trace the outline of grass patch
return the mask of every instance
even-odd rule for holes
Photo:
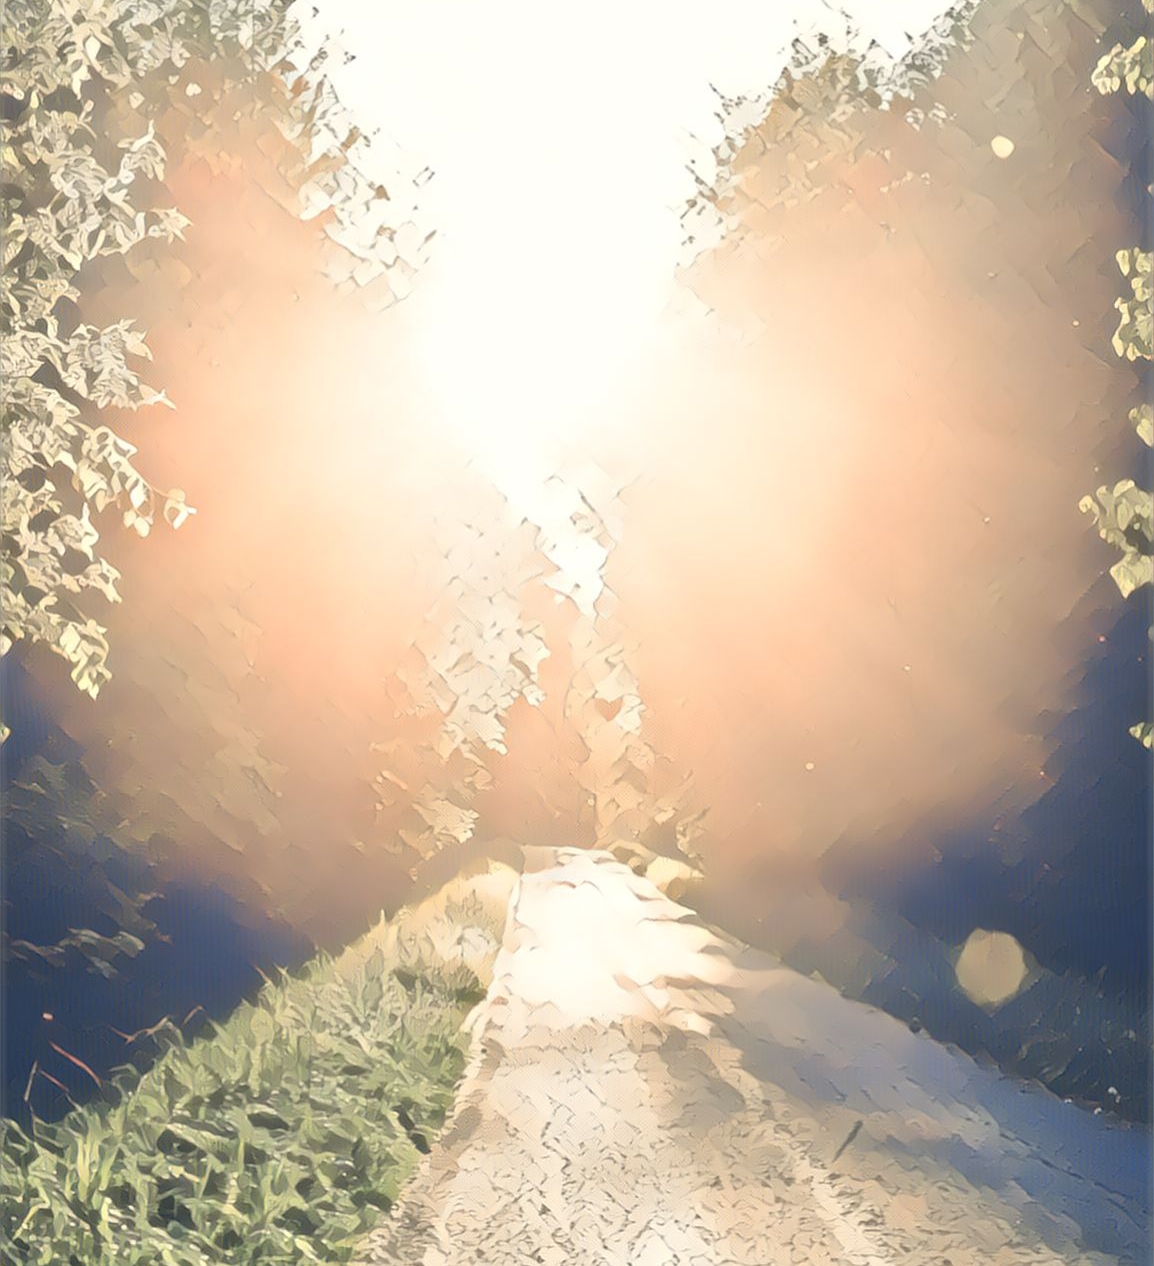
[[[11,1122],[0,1123],[0,1260],[46,1266],[215,1266],[219,1263],[342,1263],[392,1203],[445,1118],[467,1059],[462,1020],[483,992],[473,972],[412,956],[384,923],[338,957],[320,956],[298,977],[281,977],[210,1035],[187,1044],[173,1028],[165,1052],[146,1074],[120,1069],[105,1086],[103,1097],[53,1124],[38,1123],[30,1136]]]

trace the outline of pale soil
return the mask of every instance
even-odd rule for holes
[[[935,1070],[938,1049],[921,1038],[930,1062],[902,1044],[915,1039],[895,1022],[722,941],[649,883],[603,853],[536,849],[516,887],[487,997],[471,1018],[475,1054],[446,1130],[389,1219],[366,1241],[357,1266],[544,1263],[549,1264],[796,1266],[1018,1266],[1127,1260],[1126,1233],[1119,1231],[1113,1257],[1087,1250],[1076,1220],[1078,1200],[1100,1206],[1114,1197],[1056,1158],[1051,1197],[1028,1198],[1015,1178],[1029,1172],[1029,1144],[1006,1135],[982,1101],[982,1069],[949,1051]],[[806,1017],[824,1031],[806,1042]],[[974,1179],[983,1164],[992,1187]]]

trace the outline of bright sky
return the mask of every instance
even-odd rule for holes
[[[707,181],[712,178],[710,151],[725,135],[712,85],[729,99],[764,95],[781,74],[795,39],[825,33],[833,47],[866,50],[874,41],[895,60],[904,56],[948,6],[943,0],[852,0],[842,12],[818,0],[730,0],[723,8],[674,2],[596,0],[565,6],[518,0],[466,3],[462,0],[304,0],[296,14],[311,48],[333,38],[354,59],[330,58],[328,70],[341,102],[364,132],[381,131],[436,173],[422,197],[439,234],[432,263],[419,288],[417,344],[437,409],[508,496],[524,495],[555,467],[556,444],[572,437],[610,394],[624,367],[636,358],[671,296],[683,236],[677,219],[695,190],[687,162],[697,160]]]

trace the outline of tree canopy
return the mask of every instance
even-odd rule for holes
[[[6,224],[0,283],[0,336],[3,340],[3,556],[0,562],[0,655],[20,641],[42,643],[68,662],[75,685],[94,699],[110,676],[108,639],[94,597],[119,603],[121,575],[99,551],[108,512],[117,512],[124,527],[146,536],[160,520],[177,529],[195,512],[180,488],[155,488],[137,462],[137,449],[108,425],[108,412],[173,404],[143,377],[150,354],[145,334],[130,316],[99,328],[86,322],[81,311],[84,277],[96,260],[180,239],[189,221],[164,201],[165,151],[154,122],[175,100],[207,91],[188,72],[211,62],[221,93],[243,80],[257,85],[258,97],[272,105],[278,128],[297,147],[302,214],[334,209],[329,232],[350,253],[356,281],[369,281],[398,262],[388,216],[362,214],[389,199],[360,167],[366,141],[344,121],[322,72],[323,56],[302,69],[293,63],[294,29],[285,0],[251,7],[213,0],[33,0],[5,6],[3,17],[3,184],[0,205]]]
[[[1098,488],[1094,496],[1087,495],[1080,501],[1080,508],[1093,516],[1101,538],[1121,553],[1109,571],[1124,599],[1154,580],[1154,494],[1127,478]],[[1111,343],[1117,356],[1131,363],[1154,361],[1154,335],[1152,329],[1152,273],[1154,269],[1154,253],[1133,247],[1118,250],[1115,259],[1130,291],[1114,302],[1120,318]],[[1118,42],[1102,56],[1091,79],[1094,86],[1103,96],[1124,91],[1154,100],[1154,44],[1143,34],[1126,43]],[[1154,446],[1154,410],[1148,398],[1129,412],[1130,422],[1146,446]],[[1143,721],[1131,726],[1130,733],[1148,748],[1154,748],[1154,723]],[[1154,0],[1142,0],[1145,12],[1154,14]]]

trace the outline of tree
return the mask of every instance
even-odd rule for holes
[[[118,572],[95,550],[100,536],[91,516],[115,505],[127,525],[146,535],[159,511],[176,527],[192,512],[179,492],[159,494],[135,468],[133,447],[100,422],[100,410],[169,402],[142,382],[134,365],[148,357],[147,345],[128,319],[101,330],[76,321],[77,277],[86,263],[103,255],[127,252],[147,237],[174,239],[187,223],[174,209],[140,210],[131,202],[140,178],[155,180],[163,176],[164,156],[151,127],[118,140],[114,150],[98,143],[109,81],[126,73],[114,63],[125,35],[143,39],[138,26],[113,19],[106,5],[86,14],[65,5],[9,6],[5,12],[4,214],[7,222],[0,307],[3,321],[5,393],[3,412],[4,474],[1,653],[23,638],[44,643],[70,663],[75,684],[94,698],[108,677],[106,631],[83,609],[90,590],[119,602]]]
[[[1109,571],[1124,599],[1154,580],[1154,493],[1138,487],[1133,479],[1125,479],[1082,498],[1078,507],[1093,516],[1100,536],[1122,555]],[[1152,329],[1152,281],[1154,253],[1135,247],[1116,252],[1117,267],[1129,284],[1130,294],[1115,300],[1119,321],[1112,342],[1116,355],[1130,362],[1154,360]],[[1100,60],[1091,79],[1094,86],[1104,96],[1123,90],[1133,94],[1142,93],[1154,101],[1154,46],[1144,34],[1128,44],[1116,43]],[[1130,410],[1129,420],[1146,446],[1154,446],[1154,410],[1148,400]],[[1131,726],[1130,733],[1147,747],[1154,750],[1154,723],[1146,721]],[[1154,13],[1154,0],[1142,0],[1146,13]]]
[[[179,211],[161,202],[166,155],[153,122],[182,88],[182,69],[208,61],[225,68],[224,83],[258,79],[282,131],[300,152],[301,214],[335,210],[328,234],[350,253],[350,278],[364,284],[398,264],[389,217],[367,214],[389,197],[362,169],[367,140],[346,125],[322,73],[323,55],[302,70],[291,61],[296,39],[285,0],[254,7],[217,0],[33,0],[5,7],[2,22],[2,210],[7,226],[0,268],[0,327],[4,380],[0,474],[3,480],[0,656],[19,642],[42,643],[68,662],[76,686],[94,699],[110,676],[106,630],[88,605],[93,593],[118,603],[120,573],[99,553],[101,515],[116,509],[124,525],[145,537],[160,518],[177,529],[195,512],[180,489],[156,489],[139,470],[134,447],[103,422],[104,410],[172,404],[140,377],[150,355],[144,334],[129,317],[99,329],[80,317],[84,270],[103,256],[127,254],[151,239],[172,243],[189,224]]]
[[[106,258],[174,244],[190,224],[166,197],[163,120],[176,102],[186,106],[193,77],[206,118],[228,92],[228,114],[242,85],[250,108],[269,115],[289,145],[291,174],[302,217],[332,210],[324,230],[343,249],[353,281],[363,283],[411,263],[394,247],[395,221],[380,212],[388,197],[363,168],[366,145],[347,125],[323,74],[323,55],[301,69],[290,55],[298,43],[284,0],[254,7],[227,0],[29,0],[4,7],[0,22],[0,163],[0,206],[6,225],[0,268],[0,362],[3,372],[0,456],[2,551],[0,563],[0,653],[39,642],[68,663],[76,688],[95,699],[110,676],[108,635],[93,597],[119,603],[121,576],[99,549],[110,520],[145,537],[160,520],[177,529],[194,513],[181,490],[156,488],[137,465],[136,448],[115,431],[109,411],[173,405],[143,379],[150,349],[130,314],[101,328],[83,320],[86,288],[97,283]],[[4,959],[59,967],[78,954],[106,975],[156,933],[143,911],[155,885],[146,869],[137,887],[125,886],[123,860],[146,851],[120,806],[90,779],[82,764],[35,759],[14,772],[4,807],[15,845],[9,859],[11,886],[37,890],[60,873],[84,891],[86,903],[119,930],[110,938],[81,927],[54,944],[36,945],[3,934]]]

